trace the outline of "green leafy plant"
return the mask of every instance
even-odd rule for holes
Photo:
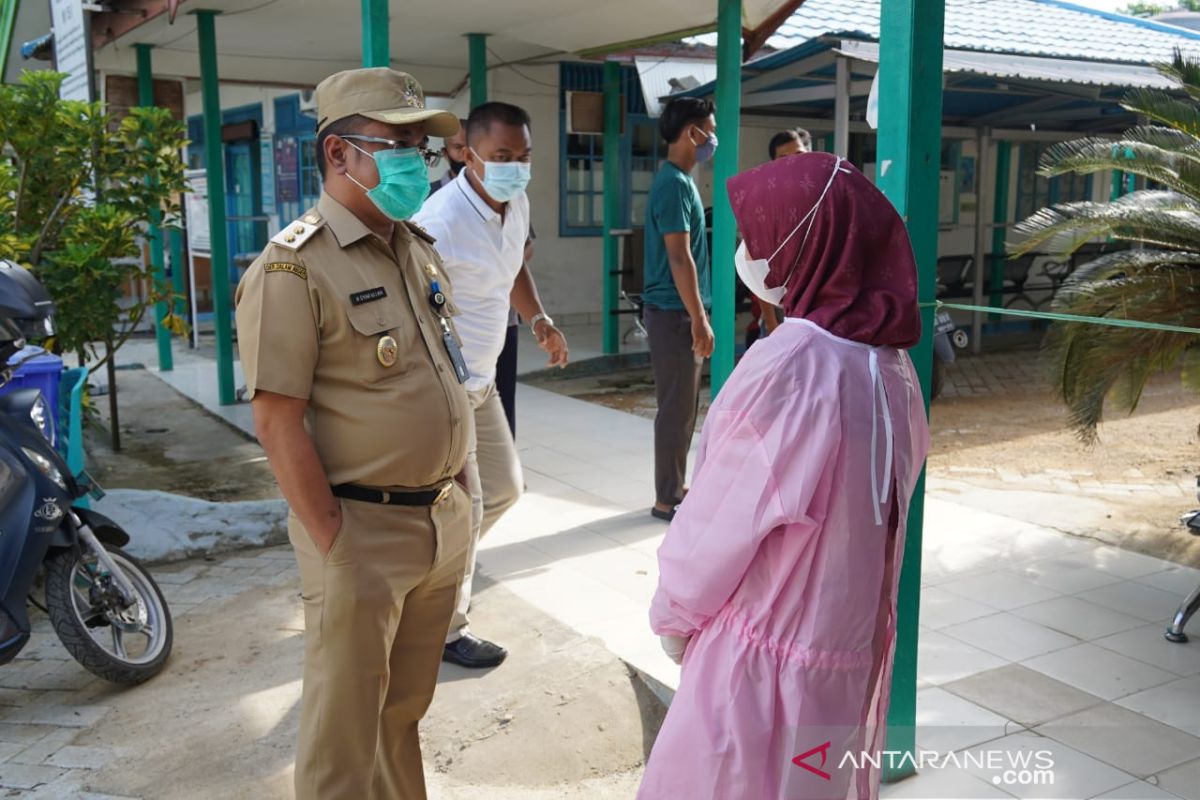
[[[178,196],[186,188],[180,152],[185,142],[185,127],[164,108],[134,108],[119,120],[99,104],[61,100],[57,94],[64,75],[51,72],[25,72],[18,84],[0,85],[0,255],[34,270],[55,299],[57,337],[49,344],[58,351],[77,352],[93,371],[105,365],[158,301],[173,301],[168,285],[153,280],[143,263],[141,238],[148,222],[179,225]],[[125,288],[136,284],[149,288],[140,299],[125,298]],[[183,332],[185,323],[172,314],[163,321],[172,331]],[[106,346],[103,356],[96,351],[99,344]]]
[[[1056,144],[1044,154],[1039,171],[1046,176],[1125,171],[1161,187],[1138,190],[1110,202],[1075,202],[1043,208],[1014,228],[1020,240],[1009,247],[1015,255],[1047,250],[1071,253],[1097,236],[1131,244],[1132,248],[1104,254],[1075,270],[1054,298],[1053,310],[1069,314],[1200,328],[1200,62],[1177,53],[1172,63],[1159,69],[1183,91],[1144,89],[1129,92],[1121,105],[1150,122],[1131,129],[1117,140],[1093,137]],[[1094,442],[1107,400],[1131,413],[1136,409],[1148,379],[1154,374],[1182,367],[1183,382],[1200,392],[1200,336],[1176,332],[1062,322],[1052,325],[1043,348],[1053,367],[1055,388],[1068,407],[1072,427],[1085,442]]]
[[[61,72],[25,72],[18,83],[0,85],[0,255],[34,270],[54,298],[56,335],[42,344],[56,352],[73,351],[90,371],[107,368],[113,448],[120,448],[114,355],[144,320],[147,310],[161,301],[168,310],[177,307],[170,288],[147,271],[141,245],[149,223],[178,227],[178,199],[186,187],[180,152],[186,143],[184,125],[163,108],[135,108],[119,119],[98,103],[60,100]],[[187,331],[184,319],[169,311],[160,323],[179,335]]]

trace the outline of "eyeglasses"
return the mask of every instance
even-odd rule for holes
[[[347,134],[340,137],[344,139],[376,144],[382,144],[395,151],[414,150],[418,153],[428,167],[434,167],[440,162],[442,155],[440,151],[436,151],[423,146],[413,146],[401,141],[365,135]]]

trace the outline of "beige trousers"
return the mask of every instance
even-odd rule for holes
[[[295,782],[297,800],[424,800],[426,794],[417,727],[434,694],[444,641],[459,588],[470,535],[471,514],[468,494],[458,484],[445,500],[432,507],[402,507],[342,500],[343,526],[329,554],[323,558],[294,514],[289,517],[289,535],[299,562],[305,613],[306,649]]]
[[[473,411],[473,429],[468,438],[468,455],[466,465],[466,480],[472,503],[472,533],[461,590],[446,642],[454,642],[469,630],[468,610],[470,605],[478,542],[504,513],[514,505],[523,493],[524,485],[521,467],[512,434],[498,394],[493,384],[482,390],[469,393]]]

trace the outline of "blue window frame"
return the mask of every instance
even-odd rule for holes
[[[566,93],[576,91],[603,92],[603,64],[563,62],[560,66],[560,236],[599,236],[603,230],[603,167],[605,158],[603,136],[567,133]],[[637,73],[633,67],[623,66],[621,70],[622,92],[625,104],[625,130],[620,138],[620,150],[614,155],[621,161],[619,194],[621,203],[618,219],[622,227],[639,224],[649,186],[667,148],[657,137],[657,121],[648,118]]]
[[[276,127],[274,146],[276,193],[276,207],[280,220],[285,223],[298,217],[317,202],[322,188],[316,162],[316,139],[314,119],[299,113],[299,94],[275,99]]]

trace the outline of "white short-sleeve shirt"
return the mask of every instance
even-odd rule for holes
[[[464,387],[471,392],[486,388],[495,380],[496,362],[504,346],[513,284],[524,260],[524,252],[530,226],[529,200],[524,192],[508,203],[502,219],[473,188],[464,169],[453,181],[429,197],[413,221],[427,230],[436,240],[435,247],[441,256],[452,283],[454,300],[460,311],[455,321],[470,376]]]

